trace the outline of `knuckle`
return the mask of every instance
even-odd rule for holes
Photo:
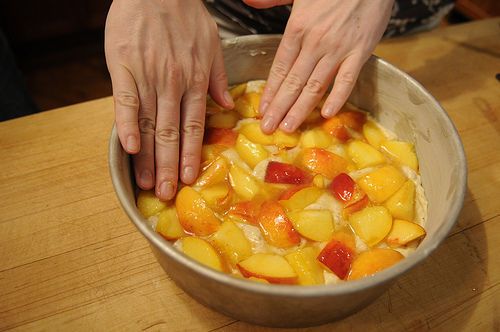
[[[138,122],[139,124],[139,130],[141,134],[148,134],[150,135],[154,133],[155,129],[155,121],[148,117],[140,117]]]
[[[308,91],[310,93],[316,95],[318,95],[322,93],[324,89],[324,87],[323,83],[316,79],[311,79],[313,78],[309,79],[304,89]]]
[[[184,124],[183,129],[183,134],[190,137],[195,138],[200,138],[200,140],[203,136],[204,130],[204,124],[202,120],[197,120],[193,119],[193,120],[188,121]]]
[[[303,22],[307,22],[307,18],[295,15],[294,19],[290,21],[287,27],[287,32],[293,36],[300,35],[302,35],[305,29],[305,23]]]
[[[182,66],[179,64],[175,62],[171,62],[173,63],[167,63],[165,67],[167,72],[167,80],[170,82],[176,82],[182,74]]]
[[[283,62],[279,61],[272,66],[271,70],[271,74],[281,79],[283,79],[287,76],[288,72],[287,67]]]
[[[355,74],[351,71],[347,71],[343,73],[336,78],[335,82],[338,83],[345,85],[354,85],[355,83]]]
[[[284,86],[288,92],[294,94],[299,93],[302,89],[303,85],[302,80],[298,75],[294,74],[289,74],[285,80],[284,82]]]
[[[139,104],[140,104],[138,96],[134,93],[130,91],[125,91],[121,90],[123,91],[119,91],[114,94],[114,100],[116,105],[129,109],[133,109],[136,110],[139,108]]]
[[[192,76],[191,80],[191,84],[192,88],[200,89],[204,87],[205,86],[208,79],[207,80],[207,75],[201,70],[195,70],[195,71]]]
[[[226,72],[222,70],[223,71],[218,71],[213,77],[215,81],[220,82],[227,82],[228,79],[227,76]]]
[[[172,160],[165,164],[161,164],[157,165],[156,170],[157,176],[160,182],[163,180],[172,180],[177,178],[177,171],[178,173],[177,166],[176,168],[177,163],[173,158]]]
[[[177,144],[179,140],[179,131],[177,127],[172,125],[170,125],[165,127],[157,129],[155,133],[155,139],[158,143],[165,144]]]

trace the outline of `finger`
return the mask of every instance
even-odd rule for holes
[[[343,61],[340,65],[331,91],[323,106],[321,113],[325,118],[331,117],[338,113],[347,100],[353,89],[360,71],[364,63],[364,59],[358,56],[350,56]]]
[[[121,144],[127,153],[132,154],[139,152],[140,148],[140,138],[138,124],[139,99],[134,78],[130,72],[126,67],[119,65],[114,66],[110,66],[109,70],[111,75],[114,101],[116,127]]]
[[[335,58],[325,56],[319,61],[303,89],[300,95],[287,114],[279,126],[283,131],[291,133],[299,127],[309,114],[318,104],[322,97],[325,93],[336,72],[336,63],[337,59]]]
[[[308,79],[316,66],[317,60],[308,52],[302,51],[296,61],[292,68],[282,83],[263,117],[261,124],[261,128],[264,133],[270,134],[275,130],[285,115],[296,101],[298,97],[301,93]]]
[[[198,175],[200,164],[201,149],[204,131],[205,111],[206,104],[205,104],[208,81],[204,77],[204,75],[201,70],[196,70],[194,82],[190,88],[184,95],[182,99],[181,127],[181,157],[180,164],[181,170],[180,175],[181,181],[186,184],[190,184],[194,182]]]
[[[270,73],[263,92],[259,108],[259,113],[264,114],[280,87],[283,81],[287,76],[294,63],[299,55],[301,46],[299,41],[292,35],[285,31],[285,33],[281,41],[270,70]]]
[[[261,9],[270,8],[276,6],[291,4],[293,3],[293,0],[243,0],[243,2],[252,7]]]
[[[155,144],[156,180],[156,194],[160,199],[165,200],[172,199],[175,194],[177,186],[178,176],[179,148],[180,130],[179,131],[180,114],[181,92],[180,84],[169,78],[169,82],[158,98],[158,107],[156,121]]]
[[[209,92],[213,100],[218,104],[225,108],[230,109],[234,108],[234,102],[228,90],[228,83],[223,60],[222,51],[219,45],[216,51],[210,74],[209,81]]]
[[[157,106],[157,98],[155,90],[147,85],[139,85],[138,87],[140,102],[138,121],[140,133],[141,145],[140,151],[133,157],[135,177],[138,185],[141,189],[148,190],[154,186],[154,141]]]

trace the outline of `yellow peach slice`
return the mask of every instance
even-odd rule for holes
[[[244,135],[248,139],[254,143],[265,145],[272,145],[274,140],[273,135],[268,135],[262,132],[260,128],[260,122],[251,122],[242,125],[240,129],[240,133]]]
[[[418,162],[414,146],[412,143],[400,141],[387,141],[381,144],[381,150],[385,152],[393,159],[401,164],[406,165],[416,171],[418,170]]]
[[[253,118],[257,117],[259,113],[258,113],[260,101],[260,94],[255,92],[246,93],[235,101],[235,105],[234,110],[239,113],[241,117],[246,118]]]
[[[201,161],[202,163],[206,162],[210,162],[218,158],[222,152],[228,148],[228,147],[218,144],[205,144],[202,146],[201,157]]]
[[[175,203],[179,220],[185,231],[192,234],[203,236],[209,235],[217,231],[220,225],[220,221],[215,215],[213,211],[199,193],[189,186],[185,186],[177,194]]]
[[[233,266],[242,260],[247,258],[252,255],[252,248],[250,243],[241,229],[232,221],[226,220],[221,226],[218,231],[211,236],[210,240],[217,249],[222,252]]]
[[[297,211],[292,211],[287,214],[295,229],[299,234],[308,239],[315,241],[325,242],[330,240],[334,231],[332,213],[328,210],[301,210]]]
[[[229,172],[230,181],[232,186],[234,190],[242,199],[246,200],[250,200],[256,196],[259,192],[261,188],[257,180],[250,174],[238,166],[232,165]]]
[[[374,274],[395,264],[404,258],[402,254],[397,251],[390,249],[386,249],[376,248],[368,251],[362,252],[353,262],[349,273],[348,280],[354,280],[369,276]]]
[[[349,162],[340,156],[336,154],[320,148],[307,148],[302,151],[302,155],[300,161],[301,165],[313,173],[320,174],[330,179],[332,179],[339,174],[347,171],[347,169]]]
[[[415,208],[415,185],[412,180],[407,180],[401,187],[397,192],[386,200],[384,204],[388,209],[391,213],[394,218],[412,221],[414,220]]]
[[[222,261],[219,255],[215,249],[206,241],[200,238],[194,237],[185,237],[180,240],[183,253],[200,263],[218,271],[224,271]]]
[[[300,236],[294,228],[281,205],[277,202],[273,201],[268,201],[263,203],[258,218],[260,229],[263,236],[267,243],[278,248],[288,248],[299,244],[301,240]]]
[[[231,88],[229,91],[230,94],[233,99],[234,100],[235,100],[242,96],[246,91],[247,87],[247,83],[241,83]]]
[[[359,237],[369,246],[374,246],[384,239],[390,231],[392,226],[392,218],[388,210],[382,206],[373,206],[371,207],[367,207],[360,211],[354,213],[349,216],[349,223]]]
[[[238,113],[231,111],[224,111],[226,112],[221,112],[211,115],[207,118],[206,126],[208,127],[215,128],[224,128],[228,129],[230,128],[234,128],[239,119],[239,117]]]
[[[357,166],[359,168],[364,168],[381,164],[385,162],[385,159],[382,153],[370,145],[361,141],[357,140],[353,140],[348,144],[347,148],[347,152],[349,156]]]
[[[314,248],[310,247],[304,247],[306,248],[299,249],[285,256],[286,259],[292,267],[296,273],[298,277],[298,284],[303,285],[317,285],[324,284],[324,276],[323,271],[317,260],[316,261],[317,252]]]
[[[287,211],[302,210],[307,206],[317,201],[318,199],[324,192],[323,190],[315,186],[311,186],[301,189],[293,194],[290,198],[285,200],[281,200],[280,202]]]
[[[212,186],[204,187],[200,190],[200,194],[204,200],[205,200],[209,207],[218,212],[222,212],[230,206],[232,202],[232,189],[227,182],[222,182]]]
[[[156,231],[163,237],[168,240],[175,240],[186,235],[179,221],[176,209],[173,205],[159,212],[158,220],[156,226]]]
[[[269,154],[265,148],[260,144],[254,143],[247,139],[243,134],[239,134],[236,143],[235,148],[240,157],[253,169],[258,163],[267,158],[268,158]]]
[[[425,236],[426,233],[424,228],[419,225],[415,223],[411,222],[405,220],[395,219],[391,230],[386,239],[387,244],[392,247],[399,247],[405,245],[410,242]]]
[[[198,178],[194,186],[209,186],[217,184],[226,181],[229,171],[229,165],[224,157],[217,157],[214,161],[210,163],[206,169],[202,171],[201,175]]]
[[[386,140],[386,136],[385,135],[382,131],[375,123],[371,121],[367,121],[363,126],[362,132],[367,141],[373,146],[378,149],[382,143]]]
[[[137,198],[137,208],[146,219],[157,214],[167,206],[167,203],[162,201],[158,198],[156,196],[153,190],[146,191],[140,191]]]
[[[319,128],[315,128],[303,132],[300,139],[300,143],[301,147],[306,148],[321,148],[326,149],[331,145],[333,141],[333,137],[321,129]]]
[[[379,168],[367,174],[358,180],[358,184],[361,188],[368,196],[371,201],[375,203],[382,203],[396,192],[403,184],[406,180],[405,176],[397,169],[394,166],[388,165]]]
[[[292,267],[284,257],[274,254],[257,253],[242,261],[237,265],[243,276],[249,278],[254,277],[266,280],[271,283],[282,284],[296,284],[298,276]]]
[[[290,134],[286,133],[279,129],[277,129],[273,134],[273,142],[276,146],[286,148],[291,148],[296,146],[299,142],[300,138],[300,133],[296,132]]]

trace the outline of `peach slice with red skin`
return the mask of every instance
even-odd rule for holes
[[[203,236],[207,236],[217,231],[220,225],[220,220],[215,215],[213,211],[199,193],[189,186],[185,186],[177,194],[175,203],[179,220],[184,229],[188,233]]]
[[[258,225],[258,216],[259,216],[262,203],[261,201],[249,200],[251,201],[242,201],[237,203],[230,207],[228,213],[228,217],[233,217],[241,221],[254,225]]]
[[[209,128],[205,130],[204,140],[204,144],[215,144],[222,145],[228,147],[232,147],[236,144],[236,140],[238,135],[239,134],[231,129],[223,128]]]
[[[333,153],[323,149],[319,148],[308,148],[303,150],[300,160],[301,165],[313,173],[320,174],[330,179],[332,179],[339,174],[347,171],[347,168],[349,164],[347,160]]]
[[[323,130],[324,130],[341,141],[345,142],[351,137],[347,129],[348,128],[352,129],[356,131],[360,131],[366,121],[366,114],[361,112],[353,111],[342,111],[335,116],[325,121],[322,126]]]
[[[279,162],[275,161],[270,161],[268,164],[265,175],[265,182],[271,183],[294,184],[298,185],[303,184],[309,184],[312,182],[312,178],[310,174],[299,168],[293,165]]]
[[[349,202],[353,196],[355,188],[355,182],[347,173],[341,173],[335,177],[332,181],[330,185],[330,190],[335,198],[343,202]]]
[[[271,283],[278,284],[297,284],[297,275],[292,267],[283,256],[272,254],[257,253],[244,260],[237,264],[237,266],[244,277],[249,278],[253,277],[266,280]]]
[[[260,211],[258,219],[261,231],[267,243],[276,247],[283,248],[288,248],[299,244],[301,240],[299,234],[295,231],[282,206],[277,201],[267,201],[269,202],[264,202]]]
[[[397,251],[391,249],[379,248],[375,248],[368,251],[363,252],[357,256],[357,257],[353,262],[349,273],[348,280],[354,280],[373,275],[374,274],[395,264],[404,258],[402,254]]]
[[[355,256],[355,240],[353,235],[346,232],[338,232],[333,235],[332,240],[326,245],[317,257],[318,261],[320,262],[332,272],[337,275],[340,279],[345,280],[347,276]]]

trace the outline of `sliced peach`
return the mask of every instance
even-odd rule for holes
[[[250,277],[246,279],[256,282],[268,284],[270,283],[266,280],[261,278],[253,277],[255,276],[250,276]]]
[[[228,182],[221,182],[211,186],[203,187],[200,191],[201,197],[205,200],[209,207],[215,211],[220,212],[224,211],[231,205],[232,201],[232,195],[233,191]]]
[[[260,98],[262,94],[254,92],[249,92],[236,99],[235,104],[234,110],[238,112],[243,118],[256,118],[259,114],[258,109],[259,111]]]
[[[349,223],[359,237],[369,246],[374,246],[383,240],[391,230],[392,224],[392,218],[388,210],[382,206],[373,206],[371,207],[367,207],[360,211],[352,214],[349,217]]]
[[[357,140],[353,140],[348,144],[347,148],[347,152],[349,156],[354,162],[358,168],[362,168],[379,165],[385,162],[385,159],[382,153],[370,145],[361,141]]]
[[[331,192],[336,199],[342,202],[350,202],[353,197],[355,190],[356,183],[354,181],[348,174],[344,173],[340,173],[333,179],[329,187]]]
[[[348,204],[344,207],[343,212],[344,218],[347,218],[351,214],[361,210],[368,206],[370,202],[368,197],[365,193],[361,198],[353,201]]]
[[[265,176],[265,182],[270,183],[294,184],[298,185],[305,184],[309,184],[312,182],[312,178],[310,174],[303,170],[291,164],[284,163],[275,161],[270,161],[267,166]]]
[[[302,210],[309,205],[317,201],[318,199],[324,192],[323,190],[317,187],[313,186],[309,186],[304,188],[303,188],[292,194],[290,198],[285,200],[281,200],[280,203],[285,207],[287,211]]]
[[[300,135],[298,132],[290,133],[286,133],[279,129],[277,129],[273,134],[273,142],[276,146],[284,148],[290,148],[294,147],[298,145],[300,139]]]
[[[415,206],[415,185],[412,180],[407,180],[401,187],[397,192],[386,200],[384,204],[388,209],[391,213],[394,218],[412,221],[414,220]]]
[[[254,200],[246,201],[239,202],[230,207],[228,213],[228,217],[232,218],[236,218],[238,221],[242,221],[254,225],[258,225],[258,215],[259,217],[261,207],[263,202]]]
[[[332,179],[340,173],[347,172],[348,161],[341,157],[335,154],[320,148],[307,148],[303,150],[303,152],[300,161],[302,166],[303,166],[312,172],[318,174],[320,174],[330,179]]]
[[[242,125],[240,129],[240,133],[244,135],[247,138],[254,143],[265,145],[272,145],[274,140],[273,135],[268,135],[262,132],[260,128],[260,122],[249,122],[251,123],[246,123]]]
[[[311,186],[307,184],[305,185],[295,185],[288,188],[283,192],[280,194],[279,199],[280,200],[287,200],[291,198],[294,194],[301,190],[305,188],[309,187]]]
[[[268,158],[269,154],[267,150],[260,144],[254,143],[247,139],[243,134],[239,134],[236,143],[235,148],[241,158],[253,169],[258,163],[267,158]]]
[[[411,222],[405,220],[395,219],[391,230],[386,239],[387,244],[392,247],[398,247],[403,246],[412,241],[420,238],[426,235],[425,229],[419,225],[415,223]]]
[[[168,240],[175,240],[186,235],[179,221],[176,209],[174,206],[170,206],[159,213],[158,220],[156,226],[156,231],[163,237]]]
[[[378,127],[378,125],[371,121],[367,121],[363,126],[363,134],[367,141],[373,146],[378,149],[383,142],[387,139],[385,135],[382,130]]]
[[[224,111],[224,108],[219,105],[209,96],[207,96],[206,107],[206,114],[215,114]]]
[[[388,165],[376,169],[358,180],[358,184],[364,192],[368,195],[369,199],[375,203],[382,203],[391,196],[405,183],[406,179],[404,175],[397,169],[394,166]]]
[[[395,264],[404,258],[402,254],[397,251],[390,249],[375,248],[368,251],[362,252],[353,262],[349,273],[348,280],[354,280],[369,276],[374,274]]]
[[[415,150],[414,146],[412,143],[400,141],[386,141],[380,145],[382,150],[387,153],[390,157],[396,161],[401,164],[406,165],[416,171],[418,170],[418,161]]]
[[[315,241],[325,242],[331,239],[334,229],[333,217],[329,210],[314,210],[301,210],[288,212],[287,214],[295,229],[299,234],[308,239]]]
[[[296,273],[298,277],[298,284],[303,285],[317,285],[324,284],[324,278],[323,271],[318,263],[316,259],[317,253],[315,249],[311,247],[304,247],[306,248],[299,249],[285,256],[286,259],[292,267]]]
[[[327,184],[327,182],[324,176],[320,174],[316,174],[313,178],[313,183],[316,187],[321,188],[326,188]]]
[[[247,258],[252,255],[252,248],[250,243],[241,229],[232,221],[226,220],[221,226],[218,231],[213,234],[210,239],[211,241],[218,250],[224,254],[224,255],[233,266],[242,260]]]
[[[229,91],[230,94],[233,99],[234,100],[235,100],[241,97],[246,91],[247,87],[247,83],[241,83],[231,88]]]
[[[183,253],[200,263],[218,271],[224,271],[222,261],[219,255],[215,249],[206,241],[200,238],[196,237],[185,237],[180,240]]]
[[[209,128],[205,130],[204,140],[204,144],[217,144],[222,145],[228,147],[234,147],[238,133],[231,129],[217,128]]]
[[[332,136],[327,133],[319,128],[315,128],[303,132],[300,139],[300,143],[301,147],[306,148],[321,148],[325,149],[329,147],[333,142]]]
[[[237,265],[243,276],[249,278],[254,277],[266,280],[271,283],[280,284],[296,284],[298,276],[294,270],[284,257],[274,254],[257,253],[242,261]]]
[[[317,257],[318,261],[322,263],[326,268],[336,275],[341,279],[345,279],[349,271],[351,265],[354,258],[355,252],[350,246],[343,242],[336,239],[332,239],[323,249]]]
[[[217,144],[213,144],[207,145],[209,144],[205,144],[202,146],[201,157],[201,161],[202,163],[206,162],[210,162],[218,158],[222,152],[229,148],[226,146],[221,145]]]
[[[278,202],[272,201],[264,202],[260,211],[258,219],[261,231],[267,243],[276,247],[282,248],[286,248],[294,246],[300,243],[300,236],[294,229],[283,208]]]
[[[215,215],[213,211],[199,193],[189,186],[185,186],[177,194],[175,203],[179,220],[185,231],[191,234],[203,236],[209,235],[217,231],[220,225],[220,221]]]
[[[257,180],[249,173],[240,167],[235,165],[232,165],[229,172],[231,184],[235,192],[245,200],[250,200],[255,197],[260,190],[260,186]]]
[[[167,204],[166,202],[160,200],[155,194],[153,190],[149,190],[147,191],[141,190],[138,195],[137,200],[137,208],[146,219],[157,214],[165,208],[166,208]]]
[[[239,119],[240,119],[238,113],[237,113],[233,111],[223,111],[225,112],[220,112],[209,116],[207,119],[206,125],[207,127],[216,128],[223,128],[227,129],[234,128]]]
[[[224,182],[227,180],[229,172],[229,166],[225,157],[218,157],[208,165],[202,172],[196,181],[195,186],[209,186]]]
[[[347,128],[357,131],[360,131],[366,121],[366,114],[362,112],[354,111],[342,111],[335,116],[325,121],[322,126],[323,130],[332,135],[336,137],[340,140],[344,142],[348,140],[350,136],[347,130]]]

